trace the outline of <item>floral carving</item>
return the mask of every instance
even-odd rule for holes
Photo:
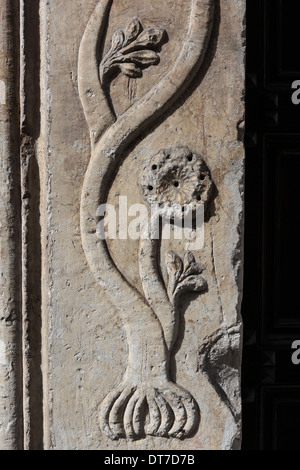
[[[172,212],[176,217],[183,218],[183,213],[191,210],[195,210],[197,206],[208,203],[212,193],[212,182],[209,170],[204,160],[198,155],[192,152],[188,148],[182,147],[170,149],[162,150],[145,165],[142,180],[142,184],[144,196],[149,204],[156,204],[162,207],[166,212]]]
[[[166,33],[164,29],[160,27],[151,26],[144,28],[139,20],[136,18],[129,22],[125,29],[117,29],[113,35],[110,49],[101,62],[100,67],[100,81],[104,86],[107,81],[108,77],[117,71],[130,78],[138,78],[142,76],[142,70],[152,65],[157,65],[161,59],[156,51],[166,38]]]
[[[112,74],[120,72],[131,79],[141,76],[144,68],[159,63],[158,51],[167,35],[162,28],[154,26],[144,27],[138,19],[131,20],[125,29],[119,29],[114,33],[110,49],[103,58],[99,60],[99,43],[104,37],[113,0],[101,0],[97,4],[84,33],[79,52],[79,92],[89,129],[91,142],[91,156],[82,187],[81,208],[81,231],[83,248],[89,265],[99,285],[106,291],[122,318],[128,338],[128,363],[122,381],[107,394],[100,406],[100,429],[111,439],[140,439],[147,435],[171,437],[184,439],[192,435],[199,424],[200,417],[199,408],[191,394],[172,379],[170,371],[170,359],[177,333],[177,320],[176,295],[189,285],[205,289],[205,281],[200,278],[202,267],[196,263],[190,254],[186,255],[180,265],[179,259],[169,253],[168,263],[169,275],[169,297],[160,277],[157,261],[157,244],[150,239],[140,240],[139,261],[140,274],[144,290],[144,297],[122,276],[111,256],[105,240],[98,240],[96,227],[100,219],[96,216],[99,205],[106,203],[111,178],[117,171],[126,150],[142,132],[167,110],[179,94],[184,91],[203,63],[211,33],[215,0],[191,0],[189,26],[186,36],[182,42],[182,50],[171,68],[142,98],[132,105],[121,116],[116,116],[108,91],[108,82]],[[193,208],[200,204],[206,204],[210,197],[211,185],[209,170],[201,158],[182,149],[175,149],[170,152],[170,163],[166,151],[161,151],[152,163],[153,176],[155,164],[158,170],[156,179],[150,175],[143,182],[144,194],[149,203],[156,194],[156,200],[181,210],[184,204]],[[180,196],[170,188],[177,180],[179,184]],[[94,67],[87,67],[87,57],[94,57]],[[178,262],[179,269],[172,267]]]
[[[144,224],[145,228],[140,241],[140,255],[139,259],[140,273],[145,296],[163,325],[167,345],[170,351],[177,340],[179,320],[180,322],[179,301],[180,295],[187,291],[203,293],[209,288],[206,281],[202,276],[205,267],[197,262],[192,252],[188,251],[181,257],[172,250],[165,253],[165,260],[168,277],[166,298],[160,274],[160,270],[155,261],[159,249],[160,241],[152,238],[153,228],[159,225],[159,220],[172,224],[189,214],[193,216],[195,210],[201,206],[207,208],[212,196],[213,184],[209,170],[205,162],[201,157],[185,147],[179,147],[161,151],[144,164],[142,176],[142,186],[144,197],[149,204],[153,205],[156,209],[151,211],[151,220]]]
[[[168,284],[167,289],[169,298],[172,304],[175,305],[178,298],[181,294],[187,291],[191,291],[201,293],[207,289],[207,282],[201,275],[205,269],[205,267],[199,263],[197,263],[192,252],[185,252],[183,259],[173,251],[168,251],[165,257],[168,276]]]

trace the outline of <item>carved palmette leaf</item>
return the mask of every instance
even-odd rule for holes
[[[192,252],[185,253],[183,260],[173,251],[166,252],[166,264],[168,275],[168,293],[170,300],[173,304],[177,301],[178,297],[183,293],[187,291],[200,292],[204,292],[207,287],[207,282],[201,275],[205,268],[201,264],[196,262],[195,258]]]
[[[103,58],[99,66],[100,83],[105,86],[107,80],[115,71],[119,69],[123,75],[133,78],[137,78],[142,77],[142,70],[146,68],[159,63],[160,58],[158,54],[153,50],[160,45],[165,34],[165,30],[159,27],[149,27],[144,30],[140,21],[136,18],[128,23],[125,29],[117,29],[114,33],[112,39],[111,47],[109,51]]]
[[[130,78],[137,78],[141,77],[142,73],[141,69],[135,64],[133,63],[123,63],[125,64],[120,64],[120,69],[122,74]]]
[[[126,61],[127,62],[132,62],[138,65],[147,66],[154,65],[158,63],[159,61],[159,55],[155,52],[151,50],[139,50],[141,51],[136,51],[128,54],[122,59]]]
[[[123,45],[126,45],[130,43],[136,39],[143,29],[143,28],[140,22],[137,18],[135,18],[129,22],[125,30],[125,44]]]

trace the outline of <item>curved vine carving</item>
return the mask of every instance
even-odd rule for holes
[[[162,44],[165,32],[156,26],[144,29],[138,18],[133,20],[123,29],[114,34],[109,52],[103,57],[99,56],[100,45],[103,41],[111,6],[113,0],[101,0],[97,5],[86,28],[80,47],[79,58],[79,92],[89,129],[92,149],[90,162],[83,183],[81,202],[81,227],[82,243],[89,266],[97,281],[107,293],[118,310],[126,330],[129,352],[127,369],[122,381],[101,403],[100,425],[103,432],[112,439],[138,439],[147,435],[183,438],[190,436],[198,425],[200,416],[198,406],[191,394],[171,380],[169,367],[172,348],[176,337],[177,293],[187,288],[203,291],[207,284],[201,277],[203,267],[196,263],[191,253],[187,254],[182,261],[175,253],[168,253],[169,286],[167,291],[158,277],[155,254],[157,248],[148,236],[141,244],[140,250],[144,250],[142,258],[146,264],[140,263],[140,271],[145,293],[145,298],[125,280],[111,258],[106,242],[97,237],[96,230],[99,219],[96,215],[98,206],[106,203],[110,180],[117,168],[126,148],[152,123],[167,110],[188,85],[203,63],[211,31],[215,0],[192,0],[188,32],[180,54],[172,68],[146,95],[117,118],[107,95],[107,82],[114,71],[137,77],[145,66],[157,65],[159,58],[155,49]],[[153,276],[154,285],[158,286],[157,294],[161,297],[154,297],[145,280],[145,269],[148,262],[149,269],[147,276]]]

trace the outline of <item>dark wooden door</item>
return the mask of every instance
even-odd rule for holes
[[[299,446],[300,402],[300,365],[292,363],[292,344],[300,338],[300,177],[300,103],[300,92],[296,92],[300,85],[300,29],[299,0],[247,0],[247,70],[246,103],[246,195],[245,264],[244,300],[242,310],[244,322],[243,393],[243,448],[268,450],[295,449]]]

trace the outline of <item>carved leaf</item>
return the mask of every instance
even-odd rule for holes
[[[134,43],[134,46],[142,47],[156,46],[160,45],[163,39],[165,34],[165,30],[163,28],[157,27],[148,27],[141,33]]]
[[[207,282],[201,275],[205,268],[201,264],[196,262],[192,252],[185,253],[183,260],[173,251],[166,252],[166,263],[168,275],[168,294],[171,302],[174,304],[180,295],[186,291],[201,292],[205,291],[207,287]]]
[[[123,60],[137,64],[137,65],[148,66],[157,64],[159,61],[159,55],[155,52],[151,50],[139,50],[141,51],[137,51],[127,54],[126,55]]]
[[[170,298],[171,298],[176,289],[176,287],[182,273],[183,268],[183,264],[181,258],[173,251],[168,251],[165,256],[166,264],[168,275],[168,294]]]
[[[192,252],[187,252],[184,257],[184,266],[183,273],[181,277],[182,280],[189,277],[190,276],[201,274],[204,270],[205,268],[201,264],[196,262],[195,258]]]
[[[120,69],[122,74],[130,78],[137,78],[141,77],[142,73],[141,69],[136,65],[133,63],[123,63],[125,64],[120,64]]]
[[[166,254],[166,262],[167,270],[169,275],[175,273],[181,275],[183,267],[183,264],[181,258],[173,251],[168,251]]]
[[[193,253],[189,251],[190,252],[185,253],[184,258],[184,272],[187,271],[187,270],[191,265],[195,263],[195,258]]]
[[[125,30],[125,45],[129,44],[130,43],[136,39],[143,29],[143,28],[140,22],[137,18],[136,18],[131,21],[128,24]]]
[[[122,29],[117,29],[114,33],[112,39],[112,43],[110,53],[118,51],[121,49],[124,43],[124,33]]]
[[[112,73],[119,69],[122,74],[132,78],[142,77],[142,69],[158,64],[160,59],[159,56],[153,49],[161,44],[165,31],[159,27],[149,27],[144,30],[142,25],[136,17],[128,23],[125,29],[118,29],[113,33],[111,48],[99,65],[100,81],[104,87]]]
[[[186,278],[182,281],[178,283],[174,296],[174,298],[177,297],[183,293],[189,291],[193,292],[197,292],[199,293],[205,291],[207,287],[207,281],[200,275],[193,275],[195,276],[190,276]]]

